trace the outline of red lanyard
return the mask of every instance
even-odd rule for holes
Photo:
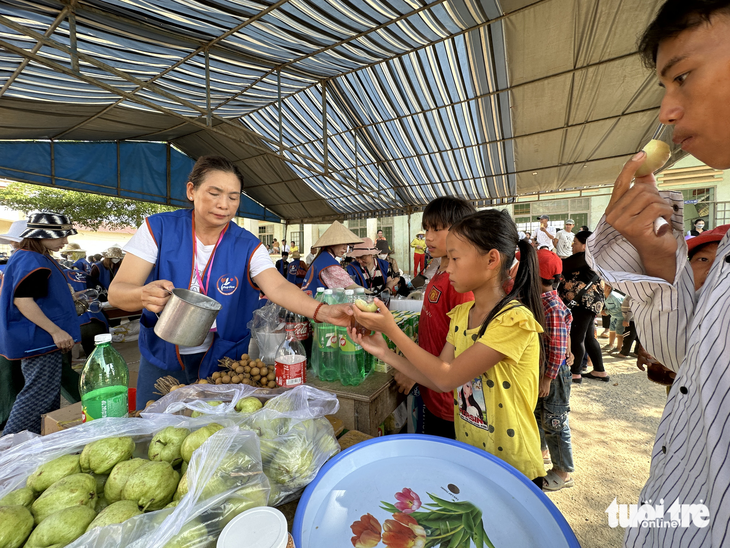
[[[197,264],[197,237],[195,231],[195,225],[194,212],[193,215],[193,266],[201,294],[207,295],[212,267],[216,251],[229,225],[226,225],[222,231],[203,272],[207,271],[206,282],[204,286]]]

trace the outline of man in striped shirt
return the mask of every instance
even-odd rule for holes
[[[730,319],[730,242],[727,235],[720,241],[715,261],[702,288],[696,292],[684,236],[683,199],[680,192],[658,192],[653,175],[636,179],[634,186],[630,187],[633,176],[646,157],[642,151],[627,162],[617,180],[609,206],[589,242],[585,258],[601,277],[632,297],[632,310],[640,339],[651,355],[677,373],[657,432],[649,478],[641,494],[640,503],[664,509],[663,523],[674,519],[680,508],[687,508],[687,516],[674,527],[628,527],[624,545],[634,547],[730,547]],[[654,66],[665,92],[660,111],[660,122],[674,126],[674,143],[715,169],[730,169],[730,0],[668,0],[646,32],[639,47],[644,59]],[[657,236],[653,227],[658,216],[668,221],[673,230]]]

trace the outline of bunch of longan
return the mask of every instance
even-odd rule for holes
[[[210,383],[221,384],[245,384],[256,387],[273,388],[277,388],[275,370],[273,366],[268,366],[259,359],[251,360],[248,354],[243,354],[238,362],[226,357],[219,361],[219,366],[225,370],[214,372],[209,380]]]

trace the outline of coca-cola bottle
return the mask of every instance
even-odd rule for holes
[[[275,354],[275,360],[276,382],[281,387],[291,387],[306,383],[306,370],[307,360],[305,350],[302,344],[297,337],[295,315],[289,312],[286,317],[286,338],[279,346]]]
[[[297,340],[303,343],[310,335],[310,325],[308,319],[304,316],[296,313],[294,318],[295,324],[295,333]]]

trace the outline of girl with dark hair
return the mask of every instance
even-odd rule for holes
[[[374,336],[362,337],[351,330],[351,336],[369,352],[423,385],[440,392],[453,392],[455,401],[472,398],[478,405],[468,405],[468,411],[456,403],[454,407],[456,439],[485,450],[514,466],[541,487],[545,474],[538,430],[534,415],[539,390],[542,324],[544,319],[539,272],[535,251],[526,241],[520,240],[514,223],[506,211],[485,210],[466,217],[452,226],[446,239],[450,282],[457,292],[473,291],[474,301],[459,305],[449,313],[451,321],[445,345],[439,357],[422,349],[398,328],[388,310],[378,301],[379,313],[365,313],[353,308],[353,314],[362,325],[377,332]],[[399,356],[389,350],[380,333],[385,333],[405,355]],[[514,285],[508,293],[503,289],[509,277],[514,277]],[[521,255],[519,265],[515,267],[515,252],[518,247]],[[474,410],[482,416],[474,417]]]
[[[20,236],[22,240],[7,265],[0,294],[0,354],[9,360],[19,360],[25,383],[14,403],[3,434],[17,433],[25,429],[40,434],[41,415],[59,409],[62,377],[62,353],[69,351],[80,338],[79,324],[72,294],[62,268],[50,253],[61,250],[67,242],[67,237],[77,233],[66,216],[54,213],[42,212],[29,214],[27,228]]]
[[[348,307],[344,305],[322,306],[277,272],[267,252],[257,237],[232,221],[239,208],[244,179],[236,166],[225,158],[207,156],[197,161],[186,185],[186,194],[194,207],[150,216],[124,248],[127,253],[108,291],[109,303],[123,310],[134,311],[144,308],[140,323],[139,345],[141,354],[137,390],[137,408],[144,408],[147,401],[159,398],[153,392],[155,381],[170,374],[186,385],[211,375],[223,357],[236,357],[248,352],[250,332],[247,326],[259,304],[259,289],[272,301],[295,313],[336,325],[349,325]],[[155,313],[161,312],[175,287],[203,293],[223,305],[210,331],[202,344],[194,347],[177,346],[162,340],[153,331],[158,318]]]

